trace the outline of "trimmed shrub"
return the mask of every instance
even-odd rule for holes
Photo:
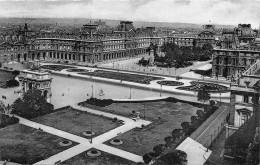
[[[8,115],[2,114],[0,116],[0,128],[7,127],[5,126],[16,124],[19,122],[19,119],[14,117],[9,117]]]
[[[6,83],[6,86],[9,87],[14,87],[19,86],[19,82],[17,80],[13,79],[10,80],[9,79]]]

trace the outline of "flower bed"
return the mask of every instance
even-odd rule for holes
[[[72,145],[72,142],[67,140],[66,140],[59,142],[59,145],[62,146],[68,146]]]
[[[119,139],[114,139],[109,142],[113,145],[122,145],[123,143],[123,141]]]
[[[51,70],[60,71],[64,69],[67,69],[76,68],[72,66],[56,65],[42,65],[41,68]]]
[[[84,69],[68,69],[65,71],[72,72],[88,72],[90,70]]]
[[[191,91],[196,91],[196,92],[200,90],[201,87],[205,87],[206,90],[211,93],[223,93],[228,92],[228,87],[222,85],[211,83],[202,82],[196,81],[192,81],[190,86],[178,87],[177,88],[177,89]]]
[[[179,86],[184,85],[184,83],[176,81],[158,81],[157,83],[161,85],[172,86]]]
[[[83,132],[83,135],[87,137],[90,137],[95,135],[95,132],[90,131],[87,131]]]
[[[93,149],[89,150],[86,154],[86,156],[94,158],[100,156],[101,154],[101,152],[97,150]]]
[[[164,78],[158,77],[149,76],[145,75],[133,74],[117,72],[107,71],[100,70],[96,70],[93,72],[82,72],[77,74],[92,76],[106,78],[119,80],[124,81],[128,81],[137,83],[146,84],[150,84],[150,81],[157,80],[161,80]]]

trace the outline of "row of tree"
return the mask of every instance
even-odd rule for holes
[[[182,156],[186,153],[185,152],[176,150],[172,153],[168,153],[166,154],[162,153],[168,148],[170,148],[174,145],[178,144],[197,129],[206,119],[218,109],[217,105],[216,107],[214,101],[210,101],[210,105],[206,106],[204,106],[204,111],[202,110],[197,110],[197,113],[196,111],[197,116],[191,116],[191,122],[182,122],[181,125],[182,129],[175,129],[172,131],[171,136],[168,136],[164,138],[165,144],[160,144],[156,145],[153,149],[154,152],[152,152],[148,153],[143,156],[144,162],[147,164],[153,160],[154,158],[158,158],[166,163],[170,165],[184,164],[188,161]],[[179,163],[174,163],[174,162],[178,162]]]

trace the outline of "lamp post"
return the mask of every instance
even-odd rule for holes
[[[93,99],[93,85],[91,86],[92,88],[92,92],[91,96]]]
[[[145,106],[145,102],[144,105],[144,120],[145,118],[145,110],[146,112]]]
[[[221,104],[221,91],[220,93],[220,106]]]
[[[93,133],[93,126],[92,119],[90,124],[91,128],[91,138],[90,142],[92,145]]]
[[[160,92],[160,97],[162,97],[162,84],[160,84],[161,89]]]
[[[131,98],[131,86],[130,88],[130,100]]]

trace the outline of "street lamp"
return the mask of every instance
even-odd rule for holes
[[[92,145],[93,133],[93,127],[92,129],[93,125],[92,120],[91,121],[91,125],[90,123],[91,127],[91,138],[90,142]]]
[[[220,106],[221,104],[221,91],[220,93]]]
[[[130,100],[131,98],[131,86],[130,88]]]
[[[93,99],[93,85],[91,86],[92,88],[92,92],[91,96]]]
[[[144,120],[145,118],[145,109],[146,111],[145,106],[145,102],[144,105]]]
[[[162,84],[160,84],[161,88],[160,93],[160,98],[162,95]]]

